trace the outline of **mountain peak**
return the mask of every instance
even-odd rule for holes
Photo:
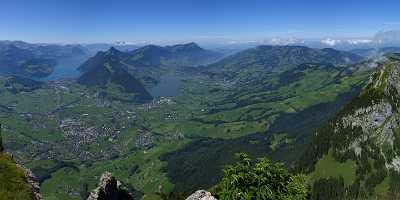
[[[117,99],[126,101],[130,101],[145,102],[152,100],[151,96],[145,88],[142,83],[126,70],[124,65],[120,63],[119,59],[114,60],[114,58],[110,59],[101,60],[92,60],[88,61],[88,65],[84,67],[84,72],[78,79],[78,83],[85,86],[90,87],[97,87],[105,88],[108,86],[113,86],[117,85],[119,90],[122,94],[128,94],[124,97],[121,95],[114,96],[110,95],[113,99]],[[116,90],[113,92],[117,92]]]
[[[200,47],[197,43],[193,42],[189,42],[191,43],[182,44],[185,46],[191,47],[200,48]]]
[[[112,46],[111,48],[110,46],[110,48],[106,53],[110,55],[119,55],[123,53],[117,49],[116,48]]]
[[[301,64],[308,63],[329,63],[335,65],[349,64],[356,63],[362,60],[362,57],[351,53],[335,50],[325,50],[315,49],[303,46],[284,46],[260,45],[260,46],[246,50],[225,58],[218,62],[211,65],[210,69],[215,71],[236,72],[245,69],[250,69],[274,72],[280,72],[295,68]]]
[[[181,44],[179,44],[171,46],[167,46],[167,48],[171,50],[173,52],[178,52],[195,51],[206,51],[203,49],[197,44],[193,42],[189,42],[191,43]]]

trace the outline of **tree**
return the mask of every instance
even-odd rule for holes
[[[224,176],[218,187],[217,196],[222,200],[304,200],[307,196],[307,189],[305,183],[305,175],[291,175],[282,164],[277,163],[275,164],[265,158],[260,158],[256,164],[250,159],[248,155],[242,153],[237,155],[239,159],[238,163],[235,165],[226,167],[224,170]]]

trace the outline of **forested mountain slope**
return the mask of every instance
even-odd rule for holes
[[[400,199],[400,157],[399,107],[400,91],[400,60],[398,54],[392,54],[379,63],[379,70],[372,75],[367,86],[331,120],[316,132],[313,141],[309,146],[300,160],[300,168],[306,172],[310,173],[310,180],[314,182],[312,195],[313,199],[388,199]]]
[[[78,83],[90,87],[97,87],[98,92],[101,90],[104,96],[108,96],[108,98],[117,99],[127,101],[145,102],[153,99],[141,82],[137,80],[134,76],[126,71],[126,68],[121,64],[119,59],[122,54],[123,53],[113,48],[103,54],[99,53],[96,57],[87,62],[94,62],[93,66],[87,71],[82,74],[78,79]],[[96,59],[101,61],[91,61]]]

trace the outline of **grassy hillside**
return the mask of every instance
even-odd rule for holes
[[[27,200],[32,199],[32,192],[30,187],[28,184],[25,176],[23,170],[17,167],[15,162],[10,156],[3,152],[3,149],[1,141],[1,134],[0,135],[0,200]],[[0,132],[1,133],[1,129]]]
[[[0,152],[0,200],[27,200],[32,199],[32,192],[27,182],[24,174],[22,170],[16,167],[16,163],[15,163],[10,156]]]

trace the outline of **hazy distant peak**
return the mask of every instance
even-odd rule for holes
[[[110,46],[110,48],[106,53],[110,55],[120,55],[122,52],[117,49],[116,48],[112,46],[111,48]]]
[[[201,51],[205,51],[199,45],[193,42],[189,43],[183,44],[180,44],[172,46],[167,46],[166,48],[170,50],[172,52],[186,52]]]
[[[179,44],[171,46],[172,47],[184,47],[197,48],[201,48],[198,44],[194,42],[190,42],[190,43]]]

